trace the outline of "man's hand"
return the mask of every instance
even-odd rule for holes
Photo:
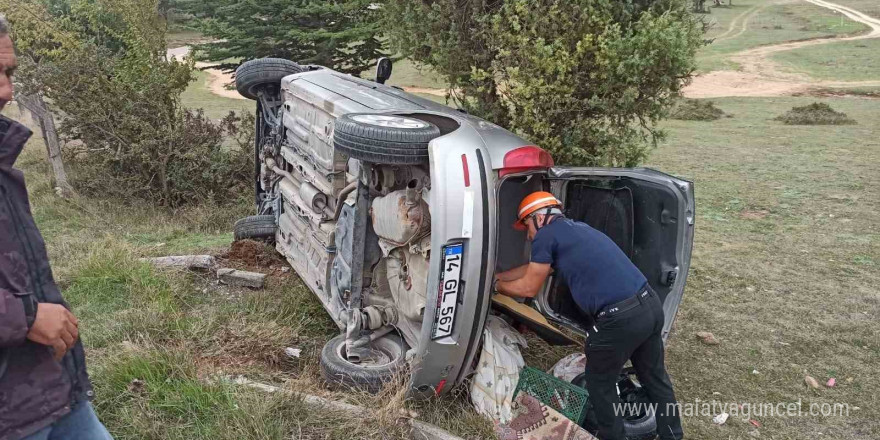
[[[551,264],[533,263],[529,263],[525,268],[524,274],[519,278],[509,281],[501,279],[495,282],[495,287],[498,292],[513,297],[531,298],[535,297],[552,271]]]
[[[525,264],[520,266],[519,266],[503,272],[496,273],[496,279],[503,281],[512,281],[520,278],[525,275],[529,265]]]
[[[28,339],[40,344],[53,347],[55,360],[60,360],[74,344],[78,337],[78,322],[75,316],[62,305],[49,303],[39,303],[33,325],[27,335]]]

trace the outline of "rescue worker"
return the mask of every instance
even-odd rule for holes
[[[86,372],[84,350],[78,336],[78,322],[65,303],[53,278],[44,242],[31,213],[23,173],[12,167],[32,132],[27,127],[0,115],[0,440],[113,440],[98,419],[89,401],[94,394]],[[16,58],[6,19],[0,14],[0,111],[12,98],[12,75],[16,67]]]
[[[602,440],[625,439],[623,421],[614,407],[620,403],[616,385],[625,362],[630,360],[652,403],[656,405],[657,429],[660,439],[679,439],[683,437],[680,416],[673,389],[664,364],[664,347],[661,334],[664,323],[664,315],[660,299],[648,284],[646,278],[619,247],[606,235],[584,223],[574,221],[563,216],[561,202],[549,192],[533,192],[522,200],[514,227],[519,230],[527,230],[531,246],[531,263],[495,275],[495,290],[511,297],[534,298],[552,271],[566,283],[576,304],[593,321],[582,323],[589,330],[585,349],[587,362],[585,374],[589,395],[598,419],[598,437]]]

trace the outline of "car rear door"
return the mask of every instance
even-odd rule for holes
[[[612,238],[642,272],[662,300],[666,319],[662,335],[665,341],[675,319],[683,295],[690,262],[693,242],[695,209],[693,183],[652,169],[642,168],[594,168],[556,167],[548,171],[552,191],[563,203],[567,217],[589,224]],[[549,318],[580,333],[585,333],[583,315],[567,293],[567,286],[553,278],[538,296],[535,306]]]

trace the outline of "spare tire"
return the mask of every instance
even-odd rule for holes
[[[283,78],[292,74],[303,72],[305,69],[297,63],[285,59],[275,58],[261,58],[248,61],[242,64],[236,69],[235,76],[236,88],[239,93],[246,98],[256,100],[258,97],[259,90],[268,86],[275,86],[277,90],[280,90],[280,83]]]
[[[360,364],[349,362],[345,353],[346,347],[345,333],[335,337],[326,343],[321,352],[320,365],[322,375],[327,383],[333,387],[354,388],[373,393],[377,393],[402,370],[406,362],[407,345],[396,334],[389,334],[371,342],[370,348],[372,352],[371,358],[362,360]]]
[[[277,228],[274,215],[255,215],[242,218],[235,222],[234,227],[234,241],[249,239],[270,242],[274,240]]]
[[[428,142],[441,135],[437,125],[413,117],[387,114],[352,113],[340,116],[334,123],[334,146],[343,153],[355,159],[373,163],[404,165],[428,163]]]

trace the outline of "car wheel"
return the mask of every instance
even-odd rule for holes
[[[237,241],[247,239],[270,242],[274,239],[277,228],[274,215],[256,215],[243,218],[235,222],[234,227],[234,240]]]
[[[352,388],[360,389],[372,393],[376,393],[400,371],[405,364],[406,344],[396,335],[387,335],[372,342],[370,348],[370,356],[363,358],[359,364],[355,364],[348,361],[345,353],[346,347],[346,339],[344,334],[332,338],[323,348],[320,360],[321,373],[327,383],[333,387]]]
[[[645,412],[644,414],[636,415],[624,418],[624,428],[625,434],[628,439],[652,439],[656,434],[656,415],[650,412]]]
[[[340,116],[334,123],[334,147],[353,158],[372,163],[407,165],[428,163],[428,143],[441,134],[437,126],[429,122],[406,116],[383,114],[352,113]]]
[[[235,76],[236,88],[239,93],[246,98],[256,100],[258,97],[259,90],[268,86],[274,86],[280,91],[280,81],[286,76],[297,73],[303,72],[304,68],[295,62],[284,59],[276,58],[261,58],[248,61],[240,65],[236,70]]]

